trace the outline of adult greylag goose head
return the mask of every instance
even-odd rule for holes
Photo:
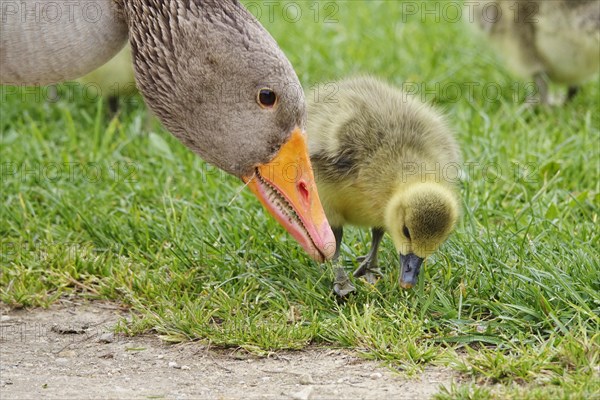
[[[334,239],[317,194],[305,139],[305,102],[299,81],[291,65],[272,37],[237,0],[116,0],[93,2],[97,9],[94,14],[77,9],[59,21],[44,21],[12,8],[13,4],[27,7],[28,2],[6,2],[0,48],[1,84],[49,84],[80,77],[102,65],[121,49],[129,37],[137,85],[147,104],[171,133],[202,158],[229,173],[241,178],[269,211],[293,236],[314,259],[321,260],[332,257],[334,250]]]

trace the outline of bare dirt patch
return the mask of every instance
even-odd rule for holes
[[[322,399],[425,399],[438,392],[441,385],[449,385],[454,375],[447,369],[429,368],[415,380],[408,380],[375,362],[365,360],[349,351],[335,349],[317,348],[293,352],[278,352],[269,357],[259,358],[237,350],[214,350],[195,342],[172,345],[166,344],[154,335],[130,337],[112,334],[111,330],[120,318],[129,316],[126,311],[113,304],[101,302],[78,304],[63,302],[45,310],[10,310],[3,305],[0,320],[0,398],[5,399],[49,398],[54,399],[145,399],[154,398],[177,399],[277,399],[285,398],[301,400]]]

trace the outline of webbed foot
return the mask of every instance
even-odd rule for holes
[[[357,261],[361,262],[360,266],[354,271],[354,277],[359,278],[361,277],[366,280],[369,284],[375,285],[379,279],[383,274],[376,264],[371,261],[368,257],[362,256],[357,258]]]
[[[334,291],[338,297],[344,297],[350,293],[356,290],[352,284],[350,280],[343,267],[336,267],[335,272]]]

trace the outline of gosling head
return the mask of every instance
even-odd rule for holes
[[[452,190],[442,184],[426,182],[403,185],[392,198],[386,208],[385,222],[387,231],[390,235],[399,254],[401,265],[400,286],[406,289],[412,288],[417,282],[421,266],[425,258],[434,253],[447,238],[454,228],[459,217],[459,206],[457,197]]]

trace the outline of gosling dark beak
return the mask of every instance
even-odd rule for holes
[[[400,286],[405,289],[410,289],[417,284],[419,272],[424,259],[419,257],[412,253],[406,255],[400,254],[401,270],[400,282]]]

